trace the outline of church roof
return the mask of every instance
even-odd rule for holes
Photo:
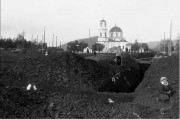
[[[122,32],[121,28],[120,28],[116,26],[115,26],[111,28],[109,32]]]
[[[125,45],[127,46],[131,46],[133,44],[129,43],[127,44]]]
[[[121,42],[127,42],[124,38],[119,41]]]
[[[104,19],[99,22],[106,22]]]

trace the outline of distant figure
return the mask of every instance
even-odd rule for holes
[[[116,61],[117,65],[121,65],[120,66],[122,65],[122,53],[123,51],[120,47],[120,45],[117,49],[116,54]]]
[[[95,50],[93,54],[94,54],[95,57],[96,55],[96,51]]]
[[[45,53],[45,56],[49,55],[48,54],[47,50]]]

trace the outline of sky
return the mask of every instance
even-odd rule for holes
[[[46,40],[47,44],[52,46],[53,33],[56,38],[57,35],[58,45],[63,44],[78,39],[85,38],[89,37],[89,28],[90,30],[90,36],[97,36],[99,33],[99,23],[102,19],[106,20],[107,24],[107,29],[110,30],[115,25],[121,28],[123,32],[123,37],[129,42],[133,43],[136,39],[140,42],[145,42],[156,41],[160,40],[164,38],[164,31],[166,39],[170,37],[170,24],[172,19],[172,39],[175,39],[180,33],[180,0],[1,0],[1,36],[5,38],[9,37],[13,38],[17,37],[17,34],[25,31],[25,38],[30,41],[32,38],[37,38],[41,41],[44,28],[45,26]]]

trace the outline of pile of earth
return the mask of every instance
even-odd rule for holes
[[[171,56],[166,57],[162,58],[155,58],[152,63],[151,66],[146,72],[143,80],[137,88],[136,87],[135,94],[136,96],[133,102],[150,108],[151,111],[155,113],[158,112],[162,118],[179,118],[179,56],[178,54],[174,54]],[[160,90],[161,86],[160,79],[162,77],[166,77],[168,80],[169,84],[172,88],[175,93],[170,99],[168,102],[157,101],[157,99],[160,94],[159,90]],[[160,110],[166,110],[164,114],[160,114]]]
[[[130,77],[129,84],[133,86],[138,79],[134,78],[139,76],[138,71],[139,65],[132,59],[128,55],[122,68],[113,63],[102,62],[101,64],[93,60],[86,59],[76,54],[65,52],[55,55],[49,55],[45,57],[29,58],[22,58],[18,60],[16,64],[9,67],[7,67],[0,72],[0,100],[1,104],[0,109],[1,117],[9,117],[13,118],[22,117],[28,117],[33,118],[42,117],[71,117],[75,118],[88,117],[100,118],[104,117],[108,118],[113,117],[137,117],[131,113],[140,110],[145,107],[139,107],[133,104],[124,104],[124,102],[131,102],[134,97],[130,95],[116,94],[102,94],[97,90],[106,91],[112,90],[113,86],[117,85],[116,90],[120,91],[126,88],[120,86],[124,78],[131,75],[123,71],[127,70],[130,72],[137,72]],[[27,85],[30,83],[36,85],[37,89],[36,91],[31,90],[29,91],[26,90]],[[112,83],[112,77],[114,77],[118,78],[116,83]],[[116,102],[112,104],[108,102],[108,98],[112,99]],[[123,78],[122,75],[116,75],[123,73]],[[101,88],[105,86],[108,88]],[[129,64],[132,63],[133,65]]]
[[[25,88],[29,83],[34,84],[40,89],[54,90],[58,90],[58,88],[62,86],[74,90],[95,91],[95,92],[99,90],[103,91],[105,89],[101,88],[106,85],[106,89],[108,89],[107,83],[110,87],[112,87],[115,85],[109,85],[112,81],[112,78],[115,77],[117,86],[123,83],[123,85],[119,87],[118,91],[121,92],[130,90],[130,86],[131,87],[136,84],[140,77],[140,72],[138,63],[134,60],[127,56],[124,62],[122,68],[113,63],[104,62],[98,63],[95,61],[89,59],[85,59],[79,55],[72,53],[65,52],[55,55],[49,55],[45,57],[29,58],[23,58],[19,59],[15,65],[8,68],[4,69],[1,74],[1,81],[5,81],[9,86],[13,86],[13,85]],[[55,87],[51,88],[48,87]]]

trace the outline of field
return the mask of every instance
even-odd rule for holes
[[[178,75],[179,69],[178,65],[179,61],[179,57],[175,55],[166,58],[156,59],[152,63],[150,68],[146,71],[143,80],[140,85],[136,88],[135,92],[127,93],[100,92],[96,90],[102,82],[104,80],[109,77],[107,74],[108,67],[112,69],[117,67],[113,64],[112,64],[115,54],[111,54],[103,56],[103,54],[99,54],[95,57],[90,54],[85,54],[81,57],[75,55],[63,54],[56,56],[52,55],[45,57],[40,54],[13,54],[9,52],[1,53],[1,66],[2,66],[0,74],[1,80],[0,96],[1,94],[0,103],[0,117],[5,118],[22,118],[26,117],[31,118],[73,118],[141,118],[178,118],[179,106],[178,108],[179,101],[178,97],[179,91],[179,79]],[[158,94],[159,78],[165,75],[171,82],[175,81],[174,89],[176,92],[170,102],[163,103],[154,101]],[[37,91],[26,91],[25,89],[28,83],[35,83],[38,89]],[[161,109],[166,107],[172,107],[164,114],[159,113]],[[113,103],[109,103],[108,98],[114,101]],[[141,57],[136,54],[133,56],[137,58]],[[139,66],[133,63],[133,67]],[[102,61],[102,65],[98,63]],[[124,63],[129,65],[129,62]],[[6,66],[10,64],[12,66]],[[23,58],[28,57],[30,58]]]

